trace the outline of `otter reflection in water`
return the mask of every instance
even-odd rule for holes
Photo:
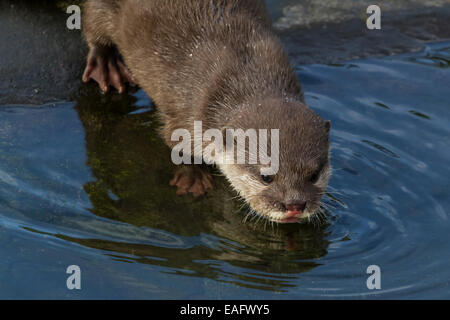
[[[222,261],[234,266],[265,273],[290,275],[289,279],[299,273],[311,270],[317,265],[311,259],[322,257],[327,253],[328,242],[325,238],[326,225],[275,225],[249,219],[244,224],[245,209],[239,210],[242,205],[223,177],[214,180],[214,188],[204,197],[195,198],[191,195],[179,197],[169,183],[176,167],[170,160],[170,151],[158,134],[158,121],[153,112],[134,113],[136,99],[133,95],[121,96],[114,94],[101,96],[95,93],[81,96],[76,107],[86,133],[87,163],[91,168],[96,180],[88,183],[84,186],[93,206],[91,212],[98,216],[153,230],[156,235],[160,231],[187,243],[193,238],[207,235],[213,237],[216,245],[210,246],[198,242],[183,246],[153,245],[92,239],[79,239],[63,236],[59,237],[93,248],[110,251],[110,255],[115,259],[163,266],[177,269],[179,273],[191,276],[207,277],[223,281],[220,266],[201,262]],[[244,286],[270,290],[279,290],[290,285],[286,278],[268,279],[250,275],[227,274],[231,282]]]

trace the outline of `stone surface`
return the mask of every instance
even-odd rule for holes
[[[382,30],[366,30],[361,4],[349,0],[343,1],[342,12],[332,16],[320,10],[335,2],[315,1],[312,9],[307,5],[313,2],[299,0],[293,5],[285,5],[281,16],[276,18],[274,24],[285,46],[294,65],[314,63],[331,63],[363,57],[388,55],[419,50],[423,47],[424,42],[450,39],[450,0],[414,1],[395,1],[396,5],[384,4],[387,9],[382,15]],[[0,82],[0,105],[11,104],[38,104],[73,99],[87,86],[80,83],[87,49],[83,41],[79,30],[71,31],[66,28],[66,20],[69,16],[63,9],[68,5],[67,1],[45,1],[1,0],[0,5]],[[304,19],[309,14],[313,15],[311,19]],[[80,1],[71,1],[71,5]],[[302,10],[309,10],[306,15]]]

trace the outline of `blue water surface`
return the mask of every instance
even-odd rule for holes
[[[30,298],[213,299],[450,298],[450,223],[449,219],[450,137],[450,42],[431,44],[422,52],[378,59],[356,60],[333,65],[307,65],[296,68],[305,91],[307,103],[324,118],[331,120],[332,161],[334,172],[324,201],[328,208],[328,221],[320,225],[295,225],[274,227],[242,222],[239,203],[233,203],[234,193],[219,176],[215,182],[215,190],[205,198],[178,197],[168,183],[172,171],[169,152],[155,131],[157,124],[150,101],[141,90],[129,96],[91,94],[76,101],[38,106],[0,106],[0,298]],[[68,290],[66,268],[77,264],[82,270],[82,290]],[[381,268],[381,290],[367,289],[367,269],[372,264]]]

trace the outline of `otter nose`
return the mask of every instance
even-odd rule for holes
[[[306,206],[306,202],[302,201],[292,201],[285,204],[286,210],[286,211],[291,212],[295,212],[302,213]]]

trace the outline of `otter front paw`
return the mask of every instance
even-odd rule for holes
[[[121,60],[115,49],[110,47],[97,47],[90,50],[87,60],[87,64],[82,78],[83,82],[87,82],[91,79],[95,80],[99,85],[102,91],[106,93],[109,89],[109,86],[112,86],[120,92],[118,93],[123,93],[125,90],[126,83],[134,84],[132,76],[129,70]]]
[[[181,167],[177,169],[172,180],[171,180],[169,185],[178,187],[177,195],[185,195],[191,193],[196,197],[200,196],[205,194],[208,189],[212,188],[212,178],[211,174],[204,170],[193,165],[187,165]]]

